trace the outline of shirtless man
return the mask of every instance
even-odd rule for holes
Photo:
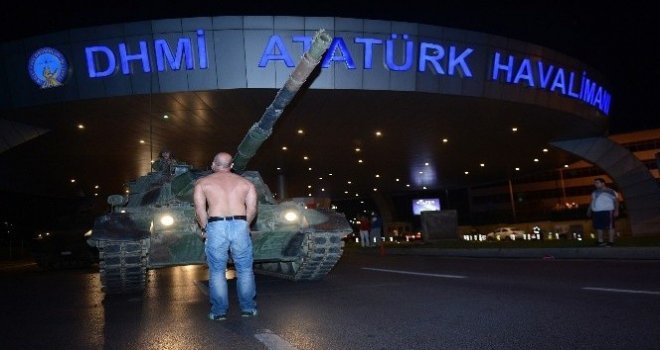
[[[201,178],[196,182],[194,190],[194,202],[198,223],[206,234],[205,249],[209,271],[209,282],[211,309],[209,316],[210,320],[225,320],[229,305],[228,300],[227,283],[225,274],[228,258],[228,251],[231,252],[237,275],[237,291],[242,317],[257,316],[255,279],[253,269],[253,254],[249,228],[250,224],[256,215],[257,207],[257,194],[254,185],[248,180],[230,171],[233,165],[231,154],[221,152],[215,156],[211,166],[214,174]]]

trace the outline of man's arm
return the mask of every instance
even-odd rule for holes
[[[195,208],[196,215],[198,223],[202,229],[205,229],[208,220],[208,216],[206,206],[206,198],[204,193],[202,187],[201,181],[198,181],[195,185],[194,190],[193,197]]]
[[[247,193],[245,202],[246,206],[246,214],[248,223],[252,222],[256,216],[257,208],[257,195],[255,187],[252,183],[248,181],[249,185],[249,188]]]
[[[587,217],[591,217],[592,213],[592,207],[594,200],[594,195],[592,191],[591,197],[591,201],[588,206],[587,212],[586,213]]]
[[[616,217],[618,217],[619,213],[619,206],[618,195],[614,190],[613,192],[613,196],[614,208],[613,215]]]

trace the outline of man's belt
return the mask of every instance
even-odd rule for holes
[[[236,215],[234,216],[224,216],[226,217],[211,216],[208,218],[208,222],[221,221],[243,220],[247,220],[247,217],[244,215]]]

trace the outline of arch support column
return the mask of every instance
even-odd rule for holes
[[[632,236],[660,236],[660,190],[655,179],[646,166],[627,149],[606,137],[587,138],[550,142],[551,145],[580,157],[597,166],[610,176],[617,185],[625,200]]]

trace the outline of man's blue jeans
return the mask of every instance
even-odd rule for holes
[[[225,273],[228,260],[228,252],[230,252],[237,272],[237,292],[241,311],[251,311],[256,310],[256,288],[253,267],[253,253],[248,224],[245,220],[233,220],[231,221],[214,221],[207,224],[206,233],[205,251],[209,270],[209,290],[211,305],[211,313],[215,316],[226,314],[229,306],[227,284]]]

